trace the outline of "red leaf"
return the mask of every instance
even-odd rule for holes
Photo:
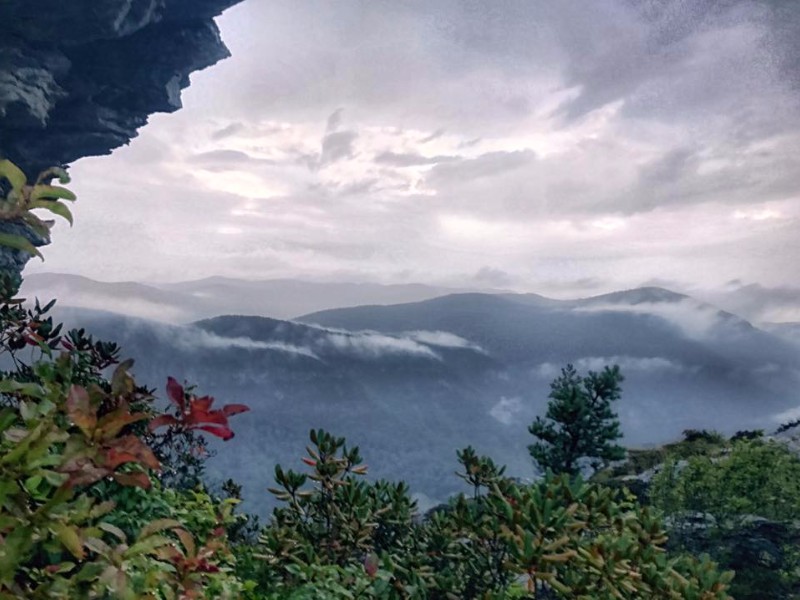
[[[105,458],[104,465],[107,469],[112,471],[122,464],[133,462],[138,463],[137,456],[127,452],[121,452],[112,448],[107,451]]]
[[[116,441],[112,446],[108,447],[106,454],[104,466],[113,469],[126,462],[136,462],[155,470],[160,469],[160,464],[150,448],[146,445],[135,435],[128,435]]]
[[[109,474],[109,470],[105,468],[100,468],[89,462],[81,466],[80,470],[72,470],[69,474],[69,478],[66,483],[68,488],[93,484]]]
[[[173,378],[169,376],[167,384],[167,394],[174,404],[179,408],[182,413],[185,409],[185,403],[184,388]]]
[[[230,428],[223,426],[199,426],[194,428],[196,429],[203,430],[224,440],[225,441],[229,440],[234,437],[234,433]]]
[[[228,423],[227,417],[220,411],[216,410],[208,412],[205,411],[195,410],[193,406],[192,409],[185,422],[190,426],[202,424],[213,424],[227,427]]]
[[[301,458],[301,460],[306,464],[313,467],[316,467],[317,463],[313,460],[309,458],[305,457]]]
[[[205,396],[200,398],[196,398],[191,401],[192,410],[209,411],[214,400],[214,398],[209,396]]]
[[[249,411],[250,409],[249,407],[243,404],[227,404],[221,409],[226,416],[230,416],[238,414]]]
[[[174,417],[170,415],[161,415],[154,418],[149,422],[148,426],[150,431],[154,431],[158,428],[164,426],[174,425],[178,424],[178,420]]]
[[[101,433],[101,439],[108,440],[117,436],[124,427],[131,424],[148,418],[148,415],[144,413],[137,413],[133,414],[129,412],[127,403],[123,400],[117,409],[101,418],[98,422],[97,428]]]
[[[201,561],[203,562],[199,563],[196,570],[199,572],[212,573],[218,573],[220,570],[218,566],[210,564],[206,561]]]
[[[364,567],[365,571],[370,578],[374,578],[378,572],[379,564],[379,559],[376,554],[371,552],[365,558],[364,563]]]

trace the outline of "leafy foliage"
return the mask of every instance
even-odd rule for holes
[[[70,178],[63,168],[51,168],[41,173],[33,185],[29,185],[27,176],[15,165],[7,159],[1,159],[0,164],[0,219],[8,221],[18,220],[26,224],[35,232],[44,237],[48,235],[52,222],[42,220],[31,211],[38,209],[44,209],[55,215],[60,216],[72,224],[74,220],[69,209],[63,201],[75,201],[75,195],[64,187],[52,185],[51,181],[57,177],[62,184],[69,183]],[[28,239],[20,235],[5,233],[0,233],[0,245],[23,251],[41,257],[41,253]],[[5,300],[11,297],[5,295]]]
[[[738,598],[791,598],[800,592],[800,557],[797,550],[800,534],[795,523],[800,511],[800,459],[783,444],[758,438],[748,440],[740,438],[722,452],[694,456],[685,461],[670,458],[653,481],[650,492],[653,504],[669,515],[674,548],[694,552],[709,552],[724,565],[738,572],[731,591]]]
[[[369,485],[360,478],[366,473],[357,448],[348,449],[344,440],[322,431],[312,431],[305,463],[313,470],[307,475],[276,468],[277,488],[270,490],[286,505],[276,510],[260,541],[266,566],[259,577],[282,598],[349,598],[341,589],[358,589],[361,598],[488,598],[535,597],[594,598],[725,598],[729,574],[720,574],[710,561],[667,556],[663,548],[667,539],[657,515],[625,495],[564,476],[549,476],[539,483],[526,486],[504,477],[503,469],[468,447],[457,454],[463,470],[457,474],[473,487],[470,496],[461,495],[423,520],[414,519],[414,506],[403,485],[392,487],[384,482]]]
[[[59,328],[43,317],[45,309],[38,305],[30,312],[12,304],[0,308],[0,335],[17,368],[0,380],[0,598],[158,598],[235,597],[242,586],[231,574],[233,562],[226,549],[225,525],[233,520],[231,502],[218,506],[200,491],[194,498],[174,494],[161,505],[162,516],[143,522],[125,521],[125,515],[117,511],[117,499],[124,500],[135,489],[151,491],[160,486],[156,476],[161,464],[144,436],[143,425],[154,418],[150,395],[136,385],[129,372],[130,362],[119,363],[108,381],[100,372],[115,362],[116,346],[95,342],[77,331],[61,337]],[[213,510],[213,526],[200,527],[196,519],[198,502]],[[14,355],[24,346],[32,346],[39,356],[27,364]]]
[[[572,475],[580,473],[582,465],[587,463],[596,470],[605,462],[625,458],[625,448],[612,443],[621,437],[618,419],[610,404],[621,397],[620,383],[624,380],[618,366],[606,367],[599,374],[591,371],[584,377],[580,376],[572,365],[568,365],[551,384],[550,400],[545,419],[538,416],[528,430],[539,440],[528,447],[532,457],[542,469]]]

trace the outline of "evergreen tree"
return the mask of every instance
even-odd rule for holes
[[[583,378],[572,365],[568,365],[551,384],[550,400],[545,419],[538,417],[529,427],[529,432],[539,440],[528,447],[530,454],[542,469],[573,475],[580,473],[582,459],[587,459],[595,470],[606,461],[624,459],[625,453],[624,447],[614,444],[621,436],[618,418],[610,404],[621,397],[620,384],[624,379],[618,366],[605,367],[601,373],[590,372]]]

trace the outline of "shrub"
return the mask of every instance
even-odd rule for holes
[[[91,340],[79,331],[60,337],[60,327],[43,318],[44,309],[38,305],[30,312],[8,303],[0,309],[0,335],[16,369],[0,378],[0,597],[33,598],[155,598],[236,597],[242,585],[232,576],[233,561],[226,548],[224,526],[232,520],[232,502],[216,504],[204,493],[189,495],[160,489],[158,457],[147,443],[146,423],[156,426],[164,422],[152,410],[152,397],[135,383],[129,372],[130,362],[119,363],[108,381],[100,373],[116,361],[116,347]],[[213,413],[200,414],[186,408],[172,426],[189,430]],[[135,489],[148,490],[147,501],[137,511],[119,510],[138,498]],[[24,346],[33,348],[39,357],[27,364],[15,355]]]
[[[790,598],[800,591],[800,558],[796,550],[800,537],[795,522],[800,512],[800,459],[782,443],[757,439],[734,442],[725,452],[694,456],[683,462],[670,459],[654,479],[651,488],[652,503],[669,516],[673,548],[682,551],[710,553],[727,568],[735,569],[737,573],[731,592],[738,598]]]

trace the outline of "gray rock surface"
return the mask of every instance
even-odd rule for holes
[[[66,165],[82,157],[107,154],[134,138],[153,112],[173,112],[181,107],[180,91],[189,85],[189,74],[214,64],[229,55],[213,19],[225,9],[242,0],[3,0],[0,4],[0,21],[3,31],[0,41],[0,158],[10,158],[32,179],[46,167]],[[17,278],[29,255],[0,246],[0,271]]]
[[[212,18],[239,0],[39,0],[8,0],[0,4],[0,18],[4,31],[0,41],[0,155],[12,159],[31,176],[44,168],[57,164],[67,164],[81,157],[106,154],[133,138],[152,112],[171,112],[180,108],[180,90],[189,85],[189,74],[213,64],[229,55]]]

